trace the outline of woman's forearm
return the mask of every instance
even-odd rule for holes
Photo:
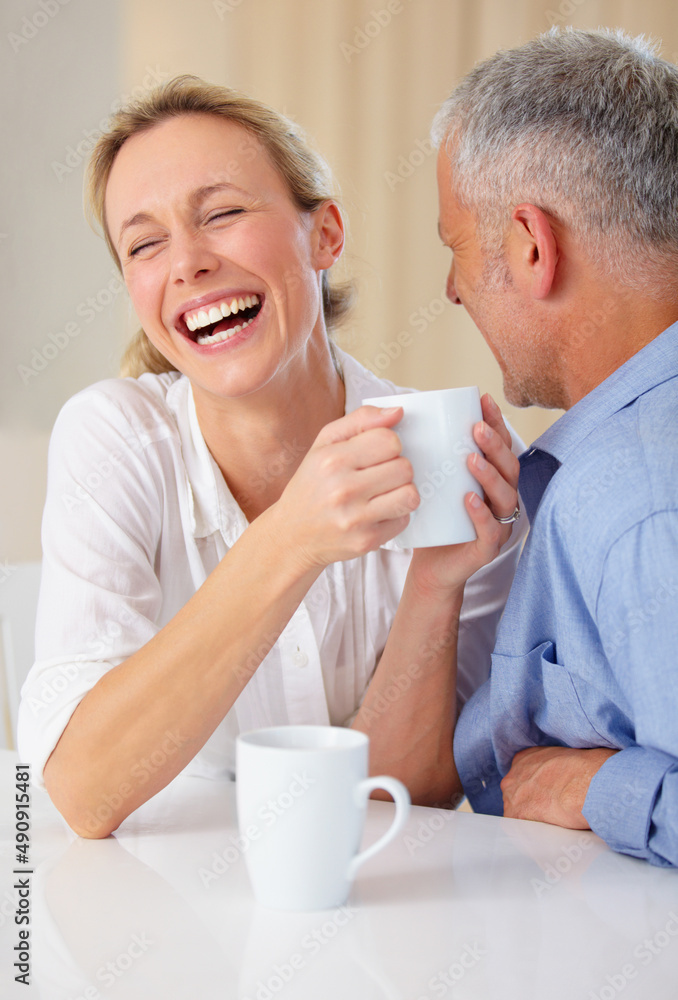
[[[126,816],[160,790],[190,762],[218,726],[288,622],[320,571],[300,562],[286,532],[281,531],[274,507],[255,520],[188,603],[154,638],[124,662],[110,670],[81,700],[45,767],[44,778],[50,796],[74,830],[84,837],[103,837],[115,829]],[[165,759],[159,766],[145,767],[143,761]]]

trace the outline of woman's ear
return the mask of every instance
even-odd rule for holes
[[[314,213],[314,230],[316,235],[315,262],[318,270],[327,270],[338,260],[343,250],[345,239],[345,233],[344,224],[340,209],[334,201],[328,200],[321,205]]]
[[[531,204],[521,204],[514,209],[512,214],[511,243],[510,253],[513,276],[521,288],[534,299],[545,299],[551,291],[555,280],[559,255],[558,244],[551,220],[541,209]]]

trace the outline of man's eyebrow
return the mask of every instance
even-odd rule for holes
[[[229,182],[221,182],[215,184],[202,186],[191,193],[188,200],[192,207],[197,207],[204,201],[213,194],[218,193],[224,190],[230,190],[245,196],[247,192],[235,185]],[[153,216],[145,212],[139,212],[123,221],[120,228],[119,239],[122,237],[126,230],[132,227],[154,221]]]

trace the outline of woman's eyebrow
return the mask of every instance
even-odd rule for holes
[[[243,195],[248,194],[245,190],[229,182],[221,182],[215,184],[202,186],[191,193],[188,200],[192,207],[199,205],[210,196],[224,190],[231,190]],[[138,212],[122,222],[120,229],[119,241],[127,229],[135,226],[154,221],[153,216],[146,212]]]
[[[121,225],[119,235],[119,240],[121,239],[124,233],[128,228],[148,222],[153,222],[153,217],[147,213],[139,212],[124,221]]]
[[[198,205],[212,195],[225,190],[230,190],[242,195],[247,195],[246,191],[231,182],[224,181],[210,185],[202,186],[194,191],[189,198],[189,202],[193,205]]]

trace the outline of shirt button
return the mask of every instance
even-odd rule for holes
[[[293,661],[296,666],[301,668],[306,666],[309,662],[309,658],[307,654],[299,649],[293,654]]]

